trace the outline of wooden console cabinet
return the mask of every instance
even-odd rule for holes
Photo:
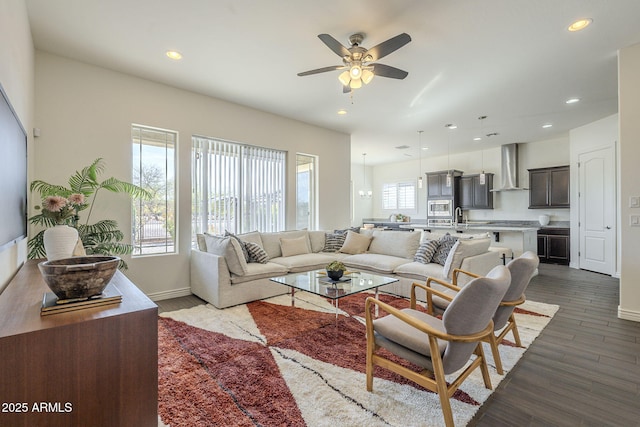
[[[550,263],[568,265],[570,261],[570,230],[567,228],[542,228],[537,231],[538,249],[538,255],[541,263]]]
[[[68,312],[39,316],[43,294],[49,291],[40,274],[35,260],[25,264],[0,296],[0,406],[0,426],[157,426],[158,389],[157,384],[157,306],[118,270],[112,281],[122,295],[122,303]]]

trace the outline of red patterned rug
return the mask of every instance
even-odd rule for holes
[[[376,368],[373,393],[365,390],[365,328],[363,322],[364,304],[367,294],[358,294],[340,299],[339,317],[327,299],[299,292],[295,307],[291,307],[288,295],[221,310],[207,305],[163,314],[159,319],[159,412],[163,423],[172,426],[306,426],[441,425],[442,419],[437,396],[384,369]],[[472,376],[451,399],[457,425],[465,425],[492,391],[483,388],[481,378]],[[532,302],[518,317],[519,328],[526,347],[550,319],[557,307]],[[511,369],[525,349],[507,345],[500,351],[508,354],[502,359],[506,369]],[[406,300],[382,294],[379,298],[398,308],[409,306]],[[492,371],[492,382],[495,388],[502,378]]]

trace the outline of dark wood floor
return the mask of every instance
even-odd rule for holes
[[[527,297],[532,300],[560,305],[559,311],[479,411],[468,426],[622,426],[640,426],[640,323],[617,319],[619,288],[618,280],[607,276],[561,266],[543,264],[527,290]],[[191,307],[205,302],[194,296],[158,301],[160,312]]]

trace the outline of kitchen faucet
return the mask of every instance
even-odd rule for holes
[[[462,210],[459,206],[455,208],[454,215],[454,223],[457,228],[459,222],[458,221],[459,217],[462,217]]]

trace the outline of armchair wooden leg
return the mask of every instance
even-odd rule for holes
[[[475,353],[481,360],[480,368],[484,383],[486,389],[492,389],[492,385],[491,382],[488,368],[482,345],[482,342],[479,342],[476,348]]]
[[[522,345],[514,314],[512,313],[509,320],[510,326],[511,329],[514,337],[515,343],[518,347],[522,347]]]
[[[442,359],[438,353],[432,358],[433,368],[433,372],[435,379],[436,390],[439,396],[440,401],[446,427],[454,427],[452,411],[450,403],[449,392],[445,376]],[[429,336],[430,341],[434,341],[432,344],[432,348],[438,348],[434,346],[436,338]]]
[[[489,342],[494,360],[495,366],[496,366],[496,370],[499,375],[503,375],[504,372],[499,351],[498,347],[499,343],[494,334],[493,333],[489,335]]]
[[[368,350],[367,349],[366,366],[366,387],[367,391],[371,392],[373,388],[373,372],[374,368],[373,363],[373,357],[372,353]]]

